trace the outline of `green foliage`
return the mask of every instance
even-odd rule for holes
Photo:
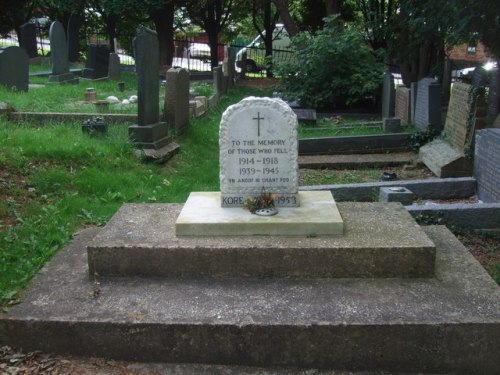
[[[364,42],[363,35],[352,25],[343,26],[336,17],[325,18],[325,26],[314,35],[306,33],[300,33],[292,40],[292,47],[295,51],[295,58],[285,63],[277,64],[275,72],[282,76],[282,89],[285,95],[292,99],[298,99],[303,106],[317,108],[340,107],[352,105],[378,89],[382,79],[383,67],[373,59],[369,49]]]
[[[412,151],[417,152],[419,151],[420,147],[431,141],[436,138],[440,133],[433,128],[429,126],[426,130],[418,131],[411,134],[409,138],[409,146]]]

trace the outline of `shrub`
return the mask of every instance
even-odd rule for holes
[[[378,90],[382,81],[383,69],[382,64],[376,62],[370,49],[365,43],[362,33],[352,25],[343,25],[336,16],[325,18],[325,26],[314,35],[303,32],[293,38],[292,45],[295,54],[295,58],[277,65],[274,71],[282,76],[281,90],[287,98],[299,101],[302,106],[318,108],[331,108],[349,106]]]

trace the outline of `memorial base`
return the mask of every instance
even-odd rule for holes
[[[444,140],[438,139],[427,144],[420,148],[419,159],[439,178],[459,177],[472,176],[472,162],[465,157],[464,153],[454,148]]]
[[[54,75],[50,75],[47,84],[78,84],[79,80],[73,73],[63,73],[65,74]]]
[[[330,191],[306,191],[298,193],[300,203],[300,207],[279,207],[279,213],[274,216],[259,216],[252,214],[243,207],[221,207],[221,194],[217,192],[195,192],[191,193],[175,224],[176,236],[191,236],[210,235],[215,236],[236,235],[263,235],[310,236],[343,235],[343,221]]]
[[[129,137],[136,147],[140,149],[151,149],[158,150],[169,144],[172,141],[168,135],[168,125],[164,122],[158,122],[160,123],[145,125],[133,125],[128,127]]]

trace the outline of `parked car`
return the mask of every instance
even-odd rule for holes
[[[265,66],[265,42],[259,34],[250,44],[240,50],[236,55],[236,70],[241,71],[243,54],[246,52],[247,56],[246,61],[246,72],[257,72],[262,70]],[[277,24],[273,32],[273,62],[289,59],[291,55],[291,51],[288,51],[291,43],[290,37],[285,29],[283,24]]]
[[[188,48],[187,52],[188,54],[188,58],[194,58],[206,61],[210,60],[211,52],[210,47],[208,44],[204,43],[200,43],[196,42],[197,43],[192,43]]]

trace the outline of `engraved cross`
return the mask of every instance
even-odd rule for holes
[[[260,138],[260,120],[262,120],[265,118],[261,117],[260,118],[260,113],[259,111],[257,117],[252,118],[253,120],[257,120],[258,130],[258,135]]]

